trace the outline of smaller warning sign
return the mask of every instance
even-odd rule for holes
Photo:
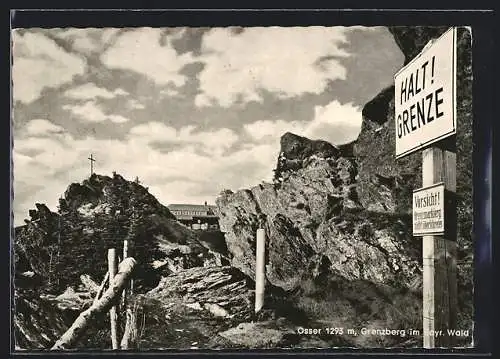
[[[445,231],[445,220],[444,216],[445,210],[445,188],[444,183],[438,183],[431,186],[415,190],[413,193],[413,236],[434,235],[442,235]]]

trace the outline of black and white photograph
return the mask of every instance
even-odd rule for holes
[[[12,252],[12,334],[15,352],[52,351],[125,351],[214,350],[372,348],[470,348],[474,346],[474,303],[472,46],[475,28],[466,26],[358,26],[101,27],[28,27],[11,29],[13,225]]]

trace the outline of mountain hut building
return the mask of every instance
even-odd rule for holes
[[[205,205],[187,204],[172,204],[167,207],[176,218],[180,222],[194,230],[219,230],[219,218],[217,214],[217,207],[213,205],[208,205],[205,201]]]

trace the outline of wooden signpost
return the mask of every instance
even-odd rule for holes
[[[265,229],[259,227],[256,234],[256,266],[255,273],[256,271],[255,292],[255,313],[258,313],[262,308],[264,304],[265,288],[265,246],[266,236]]]
[[[118,322],[117,308],[114,304],[110,309],[109,313],[110,317],[111,329],[111,333],[112,349],[118,349],[118,325],[117,320]],[[116,252],[115,248],[108,248],[108,267],[109,279],[110,283],[112,283],[116,274],[117,269],[116,266]]]
[[[123,259],[127,258],[128,256],[128,241],[129,240],[125,239],[123,241]],[[125,288],[122,294],[122,299],[121,303],[123,308],[127,307],[126,306],[126,300],[127,288]]]
[[[453,337],[448,335],[448,330],[456,330],[457,303],[456,268],[456,207],[454,203],[454,195],[456,191],[456,152],[455,148],[456,118],[456,28],[451,28],[438,39],[430,43],[410,62],[395,75],[395,104],[396,158],[400,158],[416,151],[422,151],[422,188],[413,192],[413,236],[422,236],[423,274],[423,348],[447,347],[453,346]]]

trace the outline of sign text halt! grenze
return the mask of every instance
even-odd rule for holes
[[[402,157],[443,139],[456,133],[456,115],[455,111],[456,93],[455,73],[456,69],[456,28],[451,28],[416,57],[395,75],[395,120],[396,142],[396,158]]]

